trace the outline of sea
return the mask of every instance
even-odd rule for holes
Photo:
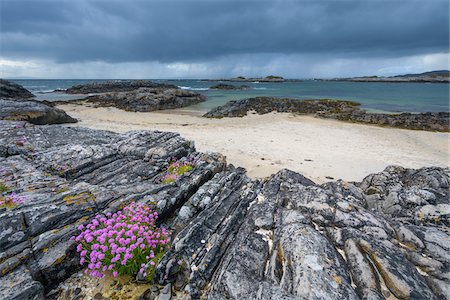
[[[178,86],[182,89],[195,91],[203,94],[208,98],[205,102],[184,108],[189,111],[204,112],[233,100],[239,100],[252,97],[263,96],[293,98],[301,100],[308,99],[325,99],[348,100],[359,102],[362,108],[372,112],[396,113],[401,112],[429,112],[450,111],[449,84],[435,83],[376,83],[328,81],[315,80],[289,81],[281,83],[246,82],[223,82],[227,84],[242,85],[248,85],[251,89],[243,90],[211,90],[210,87],[219,83],[218,81],[192,80],[163,80],[159,79],[153,81],[170,83]],[[37,100],[43,100],[54,101],[80,99],[78,95],[70,95],[58,92],[74,85],[106,81],[102,80],[57,79],[53,80],[35,79],[18,79],[13,81],[23,86],[35,94]]]

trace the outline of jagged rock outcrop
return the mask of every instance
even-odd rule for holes
[[[118,92],[131,91],[140,88],[153,88],[172,89],[176,89],[177,86],[170,84],[156,82],[148,80],[115,80],[111,81],[97,82],[78,85],[68,88],[65,92],[69,94],[84,94],[95,93]]]
[[[208,112],[203,116],[210,118],[235,117],[244,117],[249,111],[254,111],[259,114],[264,114],[272,112],[283,112],[299,114],[310,114],[317,117],[335,119],[345,121],[378,125],[418,130],[450,132],[450,112],[431,112],[414,114],[410,113],[393,114],[369,113],[359,108],[359,103],[349,101],[331,100],[303,100],[282,98],[264,97],[257,97],[236,101],[231,101]]]
[[[2,79],[0,79],[0,99],[22,99],[33,98],[34,96],[32,93],[20,85],[10,81]]]
[[[7,120],[26,121],[37,125],[50,124],[74,123],[78,121],[71,117],[61,109],[51,107],[43,103],[35,101],[27,101],[5,100],[0,100],[0,120]]]
[[[78,225],[84,223],[97,212],[116,211],[124,203],[134,200],[147,202],[156,208],[163,219],[172,217],[174,211],[201,186],[224,168],[224,159],[219,155],[211,154],[207,155],[194,152],[191,142],[184,140],[174,133],[152,132],[133,132],[123,135],[114,134],[109,132],[58,126],[35,126],[22,122],[0,121],[0,183],[21,196],[25,196],[24,204],[12,209],[0,208],[0,280],[3,299],[20,299],[24,290],[8,289],[8,281],[21,281],[20,285],[27,288],[26,294],[41,295],[43,291],[47,292],[78,269],[79,265],[73,242],[69,238],[76,233]],[[199,160],[195,169],[179,179],[176,183],[163,185],[155,183],[165,168],[169,156],[182,157],[189,154],[193,155]],[[23,276],[24,271],[30,276]]]
[[[172,249],[159,264],[159,279],[161,283],[171,279],[171,273],[175,259],[183,258],[188,264],[186,291],[196,298],[204,294],[210,299],[383,299],[392,295],[400,299],[439,299],[448,297],[449,280],[448,276],[450,259],[445,252],[449,250],[449,169],[430,168],[411,170],[390,166],[384,172],[369,176],[360,183],[336,182],[318,185],[298,174],[287,170],[275,174],[267,182],[255,183],[235,205],[244,205],[246,216],[239,219],[242,224],[238,230],[225,231],[209,222],[208,216],[214,215],[218,202],[231,199],[218,195],[217,200],[207,200],[214,204],[204,210],[176,236]],[[423,208],[429,206],[445,205],[447,209],[436,209],[434,219],[419,217]],[[399,204],[399,214],[384,209],[395,198]],[[222,219],[231,222],[225,212]],[[403,199],[414,199],[414,204]]]
[[[164,298],[170,297],[170,290],[174,289],[195,299],[202,297],[210,299],[382,299],[386,298],[413,299],[448,299],[450,284],[449,270],[450,264],[450,169],[432,167],[415,170],[392,166],[357,183],[339,181],[318,185],[294,171],[283,170],[265,180],[253,180],[247,177],[244,169],[227,166],[223,155],[197,153],[192,144],[174,133],[142,131],[117,134],[111,132],[61,126],[36,126],[23,122],[0,121],[0,183],[25,198],[25,203],[13,209],[0,209],[0,295],[2,299],[43,299],[44,295],[79,269],[78,258],[70,237],[77,232],[77,226],[87,222],[94,214],[116,211],[124,204],[133,200],[149,204],[160,214],[160,221],[174,231],[171,249],[161,258],[156,271],[156,281],[165,286]],[[173,156],[181,158],[189,155],[197,157],[196,167],[171,184],[156,183],[167,165],[167,159]],[[179,269],[180,259],[184,268]]]
[[[319,112],[317,116],[321,117],[353,122],[371,124],[417,130],[448,132],[450,131],[450,112],[430,112],[413,114],[413,113],[390,114],[372,113],[368,113],[362,110],[356,110],[350,113],[345,113],[339,112],[330,114]]]
[[[158,110],[179,108],[184,107],[202,102],[206,100],[206,97],[200,94],[194,92],[178,89],[154,88],[140,88],[136,90],[126,92],[106,93],[88,97],[86,101],[89,103],[93,103],[98,106],[110,106],[129,111],[140,112],[148,112]]]
[[[233,117],[242,117],[247,115],[249,111],[254,111],[259,114],[264,114],[272,112],[282,112],[304,114],[314,114],[320,112],[325,112],[329,113],[336,112],[352,112],[358,109],[357,106],[360,104],[349,101],[325,100],[308,100],[300,101],[297,99],[277,98],[269,97],[257,97],[241,100],[236,100],[230,101],[226,104],[218,107],[204,114],[204,117],[212,118]]]
[[[244,85],[239,85],[241,86],[236,85],[226,84],[220,83],[216,85],[210,87],[211,90],[245,90],[250,89],[250,86]]]

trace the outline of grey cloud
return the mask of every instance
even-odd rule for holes
[[[109,62],[157,61],[162,62],[185,61],[202,61],[225,55],[271,53],[294,54],[318,54],[351,57],[393,57],[438,52],[448,52],[448,5],[447,1],[313,1],[108,1],[2,1],[1,20],[1,53],[2,57],[50,59],[60,62],[82,62],[99,60]]]

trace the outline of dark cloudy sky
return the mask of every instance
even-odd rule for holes
[[[449,0],[303,0],[291,1],[275,0],[267,1],[261,0],[159,1],[69,0],[1,0],[1,41],[0,57],[1,77],[68,78],[200,78],[211,77],[279,75],[292,78],[349,76],[354,75],[387,75],[449,68]]]

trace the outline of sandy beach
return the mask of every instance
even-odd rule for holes
[[[290,114],[274,113],[263,115],[252,114],[243,118],[205,119],[194,113],[177,110],[170,110],[150,113],[128,112],[114,108],[95,108],[86,106],[69,104],[58,106],[69,114],[78,119],[79,123],[69,126],[82,126],[119,132],[134,130],[154,130],[178,132],[185,138],[194,141],[198,151],[210,151],[222,153],[227,157],[228,163],[246,168],[250,177],[259,178],[268,176],[284,168],[299,172],[318,183],[339,179],[350,181],[359,181],[369,174],[381,171],[388,165],[398,165],[411,168],[418,168],[428,166],[449,166],[450,134],[388,128],[348,123],[332,120],[319,119],[309,116],[295,116]]]

